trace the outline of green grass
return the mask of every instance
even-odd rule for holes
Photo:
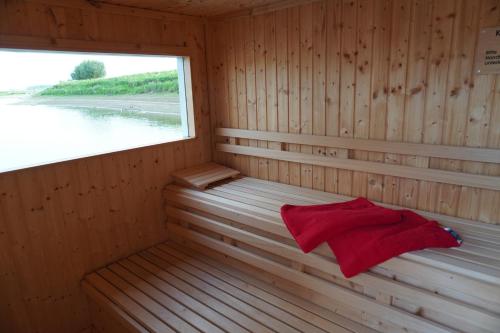
[[[97,95],[133,95],[151,93],[178,93],[178,80],[177,71],[167,71],[163,72],[147,73],[105,79],[107,78],[63,82],[47,89],[43,90],[39,95],[46,96],[74,96]]]
[[[5,96],[18,95],[25,94],[25,92],[19,91],[0,91],[0,96]]]

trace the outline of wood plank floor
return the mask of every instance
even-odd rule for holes
[[[233,268],[174,243],[164,243],[110,265],[87,276],[83,283],[90,298],[105,296],[123,314],[122,319],[135,321],[133,326],[141,325],[137,332],[147,331],[154,332],[329,332],[375,332],[370,329],[266,283],[252,278]]]

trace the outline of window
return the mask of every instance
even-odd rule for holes
[[[151,56],[136,55],[0,50],[0,172],[87,156],[173,141],[194,136],[191,94],[191,78],[185,76],[189,72],[189,59],[185,57]]]

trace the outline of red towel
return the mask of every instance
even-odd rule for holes
[[[359,198],[354,200],[346,202],[319,205],[301,206],[285,205],[281,207],[281,215],[290,232],[293,236],[298,244],[306,254],[322,243],[329,240],[333,237],[355,228],[373,225],[379,226],[381,225],[397,223],[401,221],[401,217],[400,213],[394,210],[374,205],[373,203],[363,198]]]
[[[454,247],[460,245],[460,241],[434,221],[430,221],[419,215],[409,210],[394,210],[377,206],[365,199],[359,198],[352,201],[342,203],[310,206],[296,206],[286,205],[282,207],[281,214],[289,230],[305,253],[309,252],[323,242],[326,241],[334,253],[341,270],[346,277],[351,277],[391,258],[406,252],[424,249],[430,247]]]

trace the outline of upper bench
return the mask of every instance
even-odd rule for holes
[[[314,190],[247,177],[242,177],[209,187],[204,192],[174,185],[166,186],[167,207],[166,211],[170,222],[168,226],[173,239],[186,238],[254,265],[284,277],[293,279],[320,293],[337,293],[336,284],[349,289],[381,304],[382,308],[377,310],[385,316],[387,308],[397,308],[427,319],[415,326],[426,327],[428,320],[469,332],[498,332],[500,328],[500,226],[433,213],[416,211],[426,217],[457,230],[464,239],[463,246],[455,249],[431,249],[404,254],[375,267],[369,272],[361,274],[348,280],[343,277],[333,255],[327,246],[321,246],[312,254],[304,254],[298,249],[280,217],[279,210],[284,203],[302,205],[344,201],[353,198]],[[344,298],[364,311],[369,301],[347,293]],[[402,316],[400,326],[411,319]],[[291,267],[298,272],[292,274],[287,267]],[[334,283],[321,285],[325,279]],[[269,260],[276,262],[271,266]]]

